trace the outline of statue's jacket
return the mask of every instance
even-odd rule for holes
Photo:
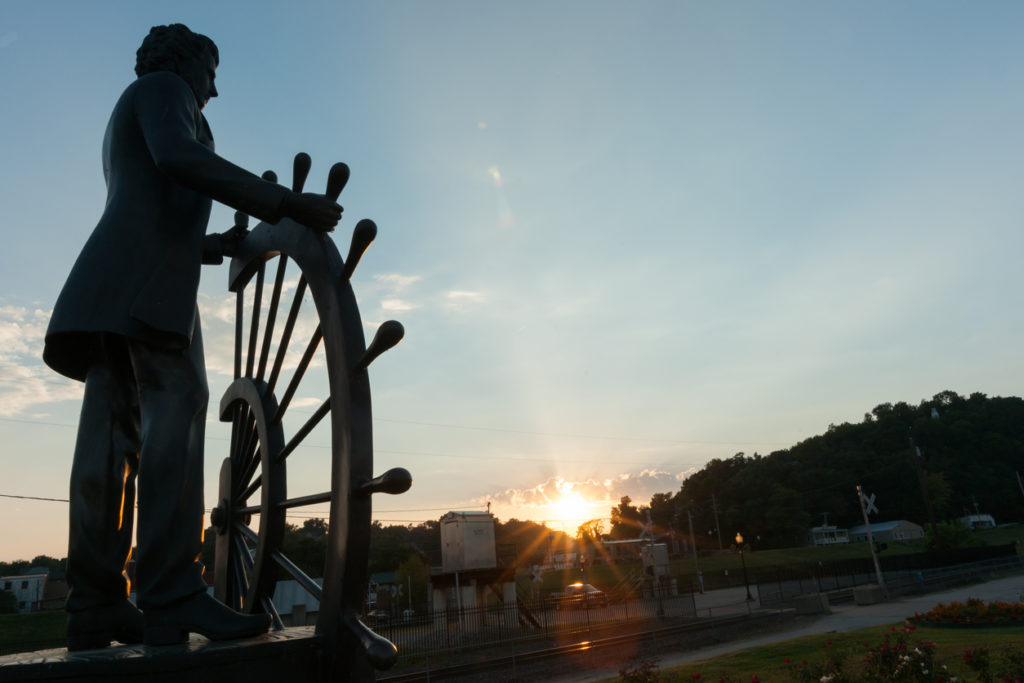
[[[84,381],[98,333],[116,333],[167,349],[187,349],[198,324],[196,298],[212,198],[272,224],[281,218],[281,206],[289,190],[238,167],[215,154],[212,134],[188,83],[175,73],[163,71],[141,76],[126,89],[114,107],[103,142],[103,164],[108,193],[105,210],[79,256],[57,300],[46,336],[43,358],[51,368],[71,378]],[[219,253],[207,253],[206,262],[219,262]]]

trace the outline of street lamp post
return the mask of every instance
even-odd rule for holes
[[[739,551],[743,571],[746,590],[746,601],[751,602],[754,600],[750,591],[749,582],[745,560],[743,556],[743,536],[738,532],[735,538]]]

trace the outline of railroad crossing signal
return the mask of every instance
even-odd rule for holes
[[[865,504],[866,514],[878,514],[878,509],[875,505],[876,494],[872,494],[869,496],[862,494]]]

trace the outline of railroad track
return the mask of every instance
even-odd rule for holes
[[[778,617],[778,611],[764,614],[742,614],[708,619],[667,627],[589,640],[582,640],[568,644],[488,658],[484,661],[444,666],[422,670],[378,675],[378,683],[414,683],[422,681],[433,681],[480,675],[488,672],[513,670],[529,664],[569,657],[584,653],[596,653],[634,645],[639,642],[673,638],[690,633],[698,633]]]

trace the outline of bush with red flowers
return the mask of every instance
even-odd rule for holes
[[[954,626],[983,626],[1024,624],[1024,603],[995,601],[987,603],[975,598],[969,598],[966,603],[954,602],[947,604],[939,604],[924,614],[916,614],[909,621],[924,624]]]

